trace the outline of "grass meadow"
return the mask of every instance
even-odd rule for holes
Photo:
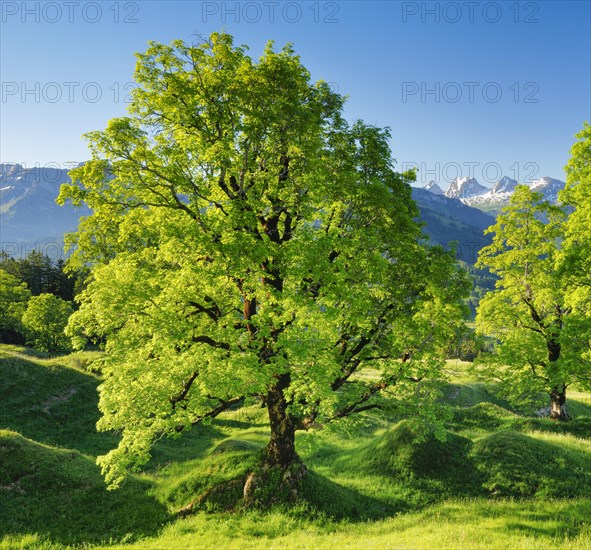
[[[52,359],[25,348],[0,345],[0,548],[284,548],[462,548],[591,549],[591,395],[571,390],[568,405],[574,421],[562,424],[516,412],[499,398],[493,386],[473,379],[468,365],[451,361],[443,396],[450,409],[443,439],[407,419],[393,418],[381,411],[370,411],[351,422],[324,426],[297,436],[298,451],[309,470],[299,501],[293,506],[277,506],[269,510],[240,510],[241,481],[269,438],[263,409],[255,406],[225,413],[209,424],[198,426],[181,438],[157,442],[152,460],[142,472],[131,477],[120,490],[107,491],[94,459],[117,444],[116,434],[96,433],[99,376],[91,363],[101,355],[87,352]],[[195,512],[183,518],[176,512],[197,498]],[[223,483],[225,491],[214,491]]]

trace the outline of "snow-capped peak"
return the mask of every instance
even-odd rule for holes
[[[445,193],[446,196],[452,198],[464,199],[484,194],[489,191],[489,189],[479,184],[475,178],[469,177],[463,177],[461,178],[457,178],[452,181]]]
[[[444,195],[444,193],[440,186],[434,181],[432,179],[430,182],[426,184],[423,188],[424,189],[431,192],[432,193],[438,195]]]
[[[518,183],[517,181],[506,176],[503,176],[494,186],[491,191],[492,194],[495,194],[509,192],[513,192]]]
[[[534,181],[530,184],[530,188],[534,191],[539,191],[543,188],[546,188],[550,186],[554,187],[558,187],[562,188],[565,185],[564,182],[545,176],[538,180]]]
[[[565,182],[545,176],[535,181],[530,184],[530,189],[535,192],[541,193],[544,199],[554,204],[558,203],[558,194],[565,186]]]

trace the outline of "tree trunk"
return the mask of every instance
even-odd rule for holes
[[[306,473],[306,468],[297,454],[295,448],[295,422],[287,410],[288,404],[284,396],[283,390],[289,386],[290,378],[289,374],[283,374],[278,379],[277,383],[268,392],[266,400],[271,431],[271,438],[264,452],[263,462],[260,469],[249,474],[246,480],[243,493],[246,506],[255,505],[267,506],[275,502],[295,500],[299,493],[302,479]]]
[[[277,384],[268,392],[267,399],[267,404],[271,433],[271,438],[269,443],[266,448],[266,461],[269,466],[277,467],[284,469],[288,467],[295,461],[299,461],[295,448],[295,427],[292,419],[287,410],[287,404],[283,392],[289,385],[289,374],[284,374],[280,376]]]
[[[557,420],[563,421],[570,420],[570,417],[567,412],[565,404],[566,400],[566,388],[565,384],[560,386],[555,386],[550,393],[551,404],[550,405],[550,419]]]

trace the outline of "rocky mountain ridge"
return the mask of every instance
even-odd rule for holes
[[[459,200],[464,204],[494,215],[498,214],[502,208],[508,204],[518,182],[504,175],[492,188],[485,187],[472,177],[455,178],[444,193],[437,183],[431,181],[422,188],[436,195],[444,194],[447,198]],[[546,176],[527,184],[531,189],[542,194],[544,199],[554,204],[558,204],[558,195],[565,185],[563,181]]]

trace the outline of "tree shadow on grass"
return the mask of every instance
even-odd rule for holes
[[[132,477],[120,490],[107,491],[99,470],[93,460],[75,451],[54,448],[39,444],[13,432],[0,431],[0,461],[2,468],[0,475],[0,533],[16,537],[32,533],[62,544],[105,543],[125,540],[130,541],[155,534],[168,519],[168,513],[164,505],[150,495],[150,484]]]
[[[588,519],[591,514],[591,501],[566,502],[561,501],[535,503],[539,509],[533,510],[529,509],[533,504],[517,509],[512,509],[508,514],[503,529],[509,532],[519,533],[540,538],[556,539],[567,538],[572,539],[588,528]]]
[[[386,518],[403,511],[400,507],[382,501],[341,485],[313,471],[309,471],[304,478],[301,494],[305,506],[307,517],[310,513],[336,520],[347,520],[353,522],[361,522]]]

